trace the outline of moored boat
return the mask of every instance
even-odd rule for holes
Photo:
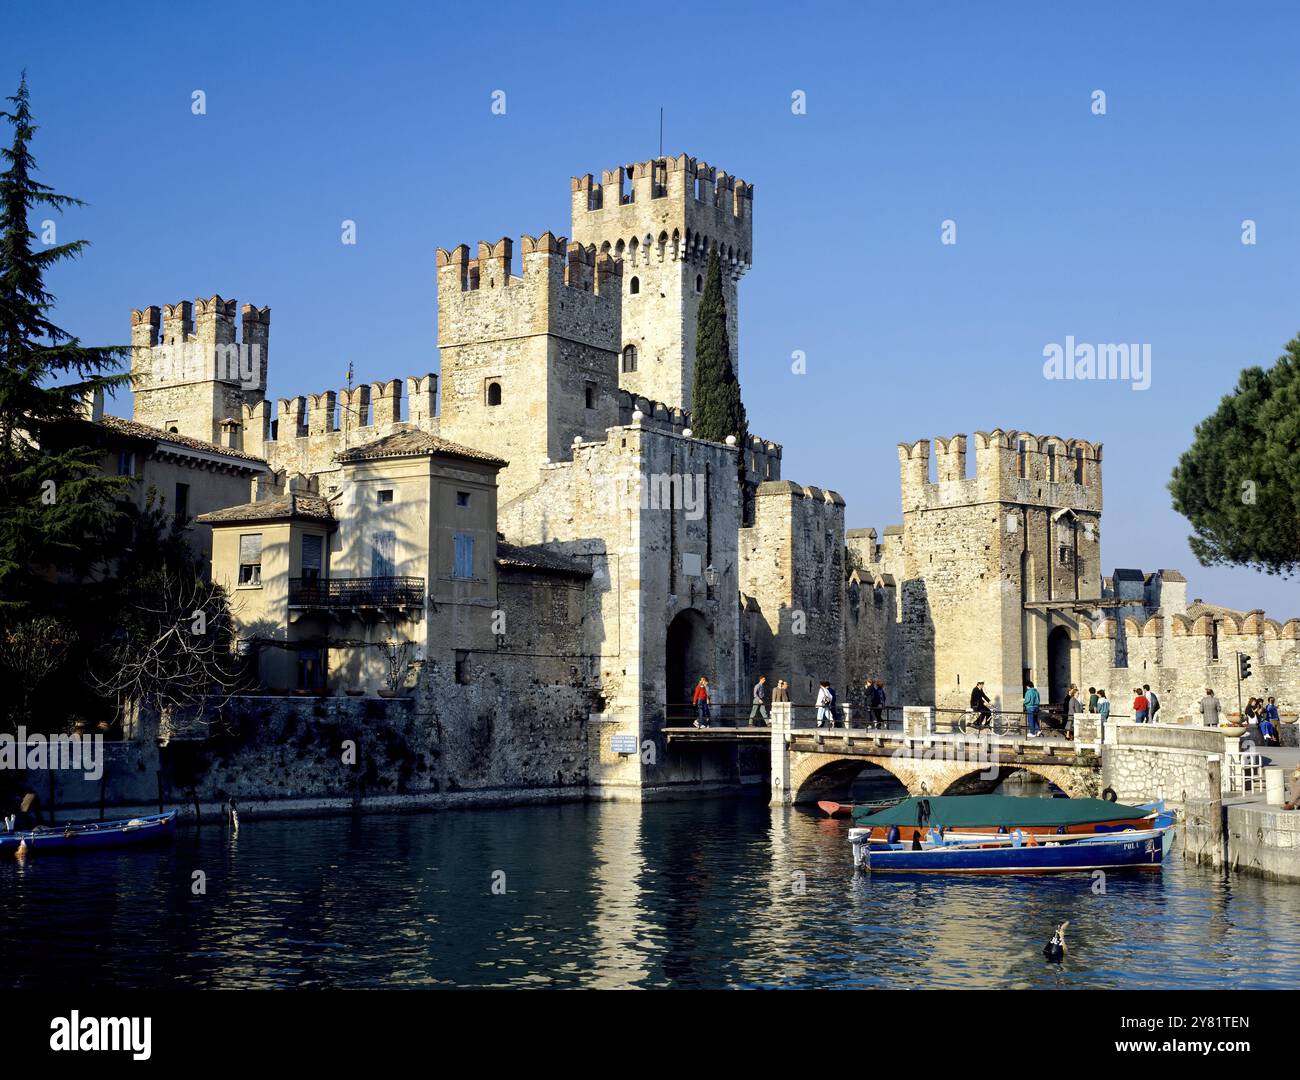
[[[897,829],[897,839],[910,842],[914,829],[924,834],[931,828],[943,829],[946,834],[993,834],[1017,831],[1034,836],[1085,834],[1151,829],[1156,825],[1157,810],[1149,807],[1127,805],[1098,799],[1050,799],[1023,796],[967,795],[910,797],[890,807],[854,809],[854,832],[867,833],[872,842],[886,842],[891,828]]]
[[[0,856],[12,856],[24,842],[29,853],[78,853],[84,851],[143,845],[171,838],[175,833],[176,811],[136,818],[99,822],[77,823],[0,833]]]
[[[914,849],[908,844],[871,844],[862,836],[852,836],[855,865],[877,872],[949,873],[986,875],[1063,873],[1126,869],[1161,870],[1171,828],[1076,836],[1062,835],[1042,842],[1030,833],[1027,843],[1022,834],[989,841],[946,841]]]

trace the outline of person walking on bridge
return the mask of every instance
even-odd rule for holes
[[[752,705],[749,720],[751,726],[765,726],[769,718],[768,705],[770,694],[765,675],[760,675],[752,690]],[[759,718],[759,723],[755,724],[755,717]]]
[[[874,727],[878,729],[885,727],[884,714],[886,703],[886,694],[882,680],[876,679],[873,686],[871,708]]]
[[[1084,709],[1083,704],[1079,697],[1077,687],[1071,687],[1068,693],[1065,711],[1066,738],[1073,738],[1078,714],[1082,713]]]
[[[692,703],[696,711],[696,718],[692,726],[698,728],[708,728],[711,714],[711,709],[708,679],[702,675],[695,688],[692,698]]]
[[[1037,737],[1041,735],[1038,722],[1038,713],[1041,702],[1040,694],[1031,681],[1027,681],[1023,701],[1023,705],[1026,715],[1027,733],[1028,737]]]
[[[824,721],[828,721],[830,726],[834,728],[833,695],[828,681],[822,680],[820,684],[815,701],[816,713],[816,726],[819,728],[823,726]]]

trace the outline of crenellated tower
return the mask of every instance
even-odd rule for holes
[[[480,242],[477,258],[471,258],[467,245],[437,252],[438,326],[442,393],[441,434],[450,440],[493,452],[511,463],[499,476],[502,502],[536,484],[539,466],[571,459],[574,438],[603,439],[605,429],[619,422],[617,354],[621,340],[621,265],[612,257],[546,232],[539,237],[521,237],[521,275],[513,274],[513,241]]]
[[[260,402],[266,389],[270,310],[245,303],[240,311],[242,333],[236,338],[236,302],[218,296],[132,311],[132,373],[134,396],[134,419],[142,424],[215,443],[230,442],[228,433],[223,438],[223,423],[231,421],[242,427],[245,407]]]
[[[914,685],[903,689],[919,703],[930,699],[942,707],[959,707],[979,679],[998,707],[1017,708],[1025,678],[1036,682],[1044,701],[1056,704],[1070,682],[1078,679],[1078,631],[1102,593],[1100,550],[1102,446],[1081,440],[996,429],[974,434],[972,462],[965,434],[898,445],[904,519],[900,611]]]
[[[687,411],[691,405],[698,309],[709,252],[716,249],[721,260],[733,368],[738,366],[737,284],[751,263],[753,186],[684,153],[604,171],[600,183],[590,174],[572,179],[572,233],[578,244],[622,261],[622,338],[619,349],[619,383],[629,392]]]

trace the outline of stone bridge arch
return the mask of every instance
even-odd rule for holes
[[[893,775],[911,795],[931,795],[989,793],[1013,772],[1023,771],[1047,781],[1072,798],[1096,797],[1100,780],[1097,770],[1085,766],[1006,762],[985,763],[887,755],[838,755],[793,752],[791,756],[790,789],[792,803],[806,803],[831,795],[846,796],[848,787],[865,767],[876,766]]]
[[[790,755],[795,758],[790,775],[793,802],[810,802],[830,794],[847,795],[847,789],[864,769],[875,766],[894,776],[907,790],[909,794],[915,794],[912,777],[908,770],[897,768],[901,764],[909,764],[887,755],[877,756],[855,755],[837,756],[813,753],[798,753]]]

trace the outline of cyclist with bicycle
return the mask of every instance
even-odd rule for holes
[[[990,700],[983,688],[985,684],[981,681],[976,684],[971,693],[970,700],[970,708],[974,716],[973,724],[977,729],[985,727],[991,723],[992,715],[989,705]]]

